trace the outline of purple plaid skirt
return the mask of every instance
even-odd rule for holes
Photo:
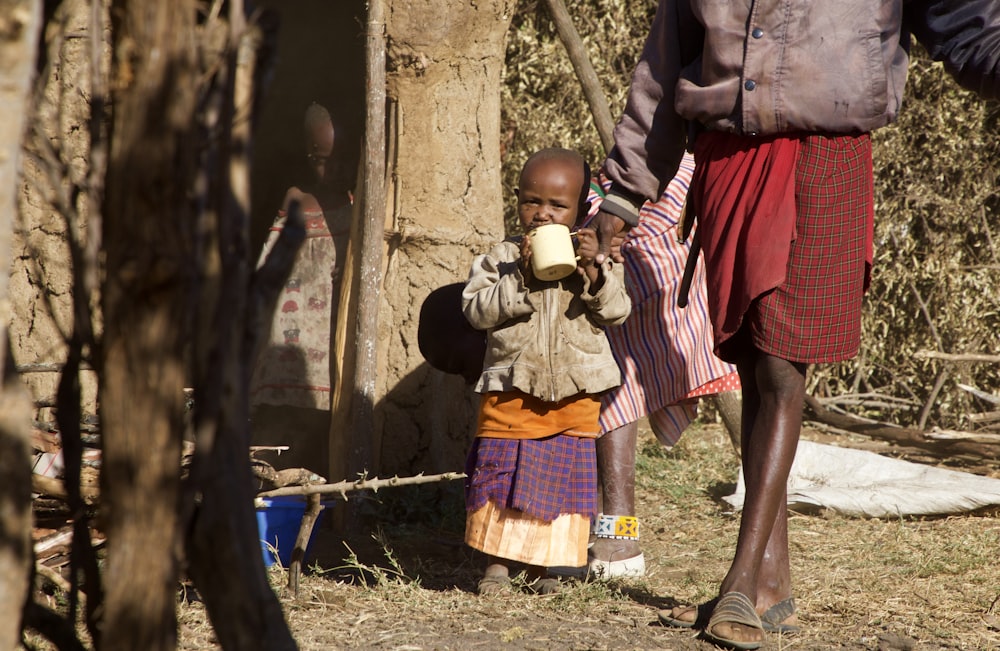
[[[579,514],[592,518],[596,518],[597,504],[596,440],[561,434],[541,439],[520,440],[476,437],[466,463],[466,507],[468,512],[474,512],[490,501],[504,508],[516,509],[541,520],[552,521],[562,514]]]

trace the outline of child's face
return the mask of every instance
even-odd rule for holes
[[[335,133],[332,123],[326,123],[312,128],[308,134],[306,140],[308,161],[317,178],[320,183],[329,180],[332,162],[330,159],[333,153],[335,141]]]
[[[567,160],[553,159],[545,159],[530,162],[521,173],[517,196],[518,216],[523,229],[527,232],[542,225],[554,223],[562,224],[572,229],[577,219],[580,206],[583,171],[581,167]]]

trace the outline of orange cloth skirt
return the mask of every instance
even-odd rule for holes
[[[468,545],[489,555],[530,565],[544,567],[566,566],[571,567],[583,567],[587,562],[587,547],[591,523],[590,518],[579,514],[563,514],[550,522],[531,517],[518,510],[502,508],[492,501],[488,501],[485,506],[467,515],[465,540]]]

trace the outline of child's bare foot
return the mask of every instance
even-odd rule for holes
[[[503,593],[511,590],[511,581],[509,577],[509,569],[506,565],[499,563],[492,563],[486,569],[483,577],[479,582],[477,588],[478,594],[482,596],[489,596]]]
[[[561,584],[557,578],[550,578],[546,567],[530,566],[525,570],[526,586],[527,590],[535,594],[540,594],[544,595],[558,593],[561,588]]]

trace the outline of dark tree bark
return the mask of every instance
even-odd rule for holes
[[[227,3],[229,15],[202,14],[196,1],[116,0],[112,6],[114,45],[114,106],[105,209],[106,277],[104,295],[105,330],[101,361],[101,412],[105,447],[102,497],[107,515],[108,552],[103,649],[173,649],[176,645],[175,591],[182,545],[189,551],[189,572],[202,595],[223,649],[296,649],[276,597],[269,586],[259,549],[248,450],[247,360],[254,350],[250,294],[246,187],[253,85],[244,63],[253,51],[236,52],[238,47],[252,48],[241,1]],[[180,463],[186,381],[195,386],[195,454],[186,491],[181,492]]]
[[[103,296],[104,335],[99,362],[103,448],[101,488],[108,557],[104,570],[105,593],[102,649],[176,649],[175,593],[178,577],[180,463],[183,420],[186,346],[190,330],[185,321],[195,270],[191,236],[195,215],[188,195],[198,160],[193,131],[199,82],[196,55],[196,0],[116,0],[111,6],[113,43],[113,109],[103,222],[106,268]]]
[[[207,208],[203,241],[205,257],[200,263],[207,284],[200,294],[200,313],[194,355],[195,417],[196,442],[189,489],[185,493],[185,527],[190,574],[203,597],[222,648],[241,651],[297,649],[279,603],[268,582],[260,551],[253,499],[255,493],[249,458],[249,384],[251,363],[257,348],[257,314],[274,288],[273,278],[287,275],[289,269],[268,269],[272,282],[262,274],[253,282],[249,252],[249,198],[250,108],[255,104],[253,83],[257,32],[244,22],[243,3],[238,0],[229,3],[228,45],[212,87],[207,93],[206,134],[217,149],[209,150],[199,186],[209,189],[201,201]],[[284,233],[277,249],[301,243],[305,233],[296,219]],[[289,266],[294,256],[281,256]]]
[[[21,636],[22,612],[30,599],[29,585],[34,557],[31,544],[31,480],[30,460],[31,402],[25,389],[16,378],[8,378],[0,392],[0,612],[5,613],[0,619],[0,649],[16,649]]]

